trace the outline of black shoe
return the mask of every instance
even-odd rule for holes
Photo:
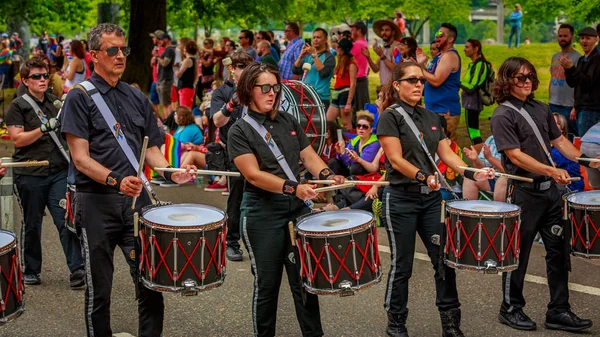
[[[243,253],[241,250],[241,249],[233,247],[227,247],[226,250],[226,256],[228,260],[233,261],[243,261]]]
[[[460,309],[456,308],[457,309],[452,309],[448,311],[440,312],[440,316],[442,325],[442,337],[464,337],[464,335],[460,328],[461,318],[461,313]]]
[[[37,274],[27,274],[23,275],[23,280],[25,285],[37,285],[41,284],[40,276]]]
[[[81,268],[76,270],[70,275],[70,285],[71,289],[79,289],[85,286],[85,268]]]
[[[548,329],[557,330],[562,330],[572,332],[581,331],[592,327],[593,323],[590,319],[583,319],[579,318],[576,314],[569,310],[568,311],[552,316],[546,315],[545,327]]]
[[[500,311],[498,318],[500,322],[509,326],[512,328],[522,330],[536,330],[537,327],[535,322],[530,319],[523,311],[522,308],[517,308],[510,313],[503,310]]]
[[[406,322],[408,313],[407,312],[403,314],[397,314],[387,313],[388,319],[388,323],[386,331],[387,335],[391,337],[409,337],[406,327]]]

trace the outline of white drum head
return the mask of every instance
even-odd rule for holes
[[[465,200],[463,201],[453,201],[446,204],[451,208],[462,211],[474,212],[487,213],[505,213],[517,211],[520,209],[517,205],[494,201],[478,200]]]
[[[11,244],[15,239],[15,237],[12,233],[4,231],[0,231],[0,248],[5,247]]]
[[[143,214],[143,218],[148,221],[157,224],[176,227],[193,226],[199,226],[206,225],[218,222],[224,220],[224,212],[217,208],[209,206],[197,204],[178,204],[174,205],[167,205],[155,207],[147,211]]]
[[[584,192],[580,192],[572,194],[567,197],[567,201],[571,203],[584,205],[591,206],[600,206],[600,191],[588,191]]]
[[[330,211],[318,213],[301,220],[298,224],[298,229],[307,232],[333,232],[351,229],[367,223],[373,219],[373,215],[369,212],[358,210],[343,210],[339,211]]]

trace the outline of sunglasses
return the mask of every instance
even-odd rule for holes
[[[444,32],[440,31],[439,31],[435,33],[435,37],[440,37],[440,38],[444,36],[445,35]]]
[[[275,85],[268,84],[264,84],[262,85],[254,85],[254,87],[260,87],[263,94],[267,94],[268,93],[273,89],[274,93],[279,93],[281,89],[281,84],[273,84]]]
[[[418,77],[408,77],[410,78],[405,78],[397,80],[397,82],[405,81],[412,85],[416,85],[419,81],[423,86],[427,81],[425,77],[416,78]]]
[[[366,124],[356,124],[356,128],[359,129],[363,129],[368,130],[371,126],[372,125]]]
[[[514,76],[511,78],[517,79],[519,83],[524,83],[529,79],[532,83],[537,81],[537,77],[532,73],[530,73],[525,75],[526,74],[515,76]]]
[[[127,46],[118,47],[114,46],[115,47],[111,47],[104,49],[108,56],[113,57],[117,55],[119,51],[120,50],[126,58],[130,54],[131,50],[131,48]],[[103,49],[98,49],[101,50]]]
[[[233,67],[240,69],[243,69],[247,66],[244,64],[237,64]]]
[[[38,73],[31,75],[27,78],[35,80],[40,80],[42,77],[47,80],[47,78],[48,80],[50,75],[47,73],[42,73],[44,74]]]

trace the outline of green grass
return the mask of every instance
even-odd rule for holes
[[[549,94],[548,91],[548,84],[550,80],[550,71],[549,71],[552,55],[561,50],[557,43],[535,43],[528,45],[522,45],[517,49],[508,49],[506,45],[483,45],[483,51],[486,59],[491,62],[495,71],[497,70],[505,59],[512,56],[519,56],[527,58],[535,66],[540,82],[539,87],[535,94],[536,98],[543,102],[547,103]],[[485,107],[480,116],[480,121],[482,136],[484,140],[491,134],[489,126],[489,120],[496,106]],[[470,145],[470,141],[468,135],[464,118],[464,111],[463,111],[457,132],[458,136],[458,143],[461,147]],[[369,82],[370,96],[374,101],[376,87],[379,83],[379,75],[371,71],[369,75]],[[463,46],[455,46],[461,55],[462,67],[462,74],[463,76],[470,60],[464,56]],[[425,47],[424,49],[429,56],[429,47]],[[583,53],[580,47],[575,48],[581,53]]]

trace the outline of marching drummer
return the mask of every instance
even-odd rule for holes
[[[442,197],[439,191],[440,184],[434,175],[435,170],[432,158],[428,157],[414,132],[417,132],[431,154],[440,156],[441,160],[455,171],[472,180],[486,180],[494,176],[494,171],[480,172],[465,171],[458,166],[467,166],[451,149],[443,132],[439,118],[436,114],[417,105],[422,97],[423,87],[426,81],[421,67],[414,62],[398,63],[392,72],[392,80],[385,89],[388,97],[400,97],[397,102],[382,113],[378,125],[378,137],[386,155],[386,176],[391,185],[384,188],[382,202],[382,219],[385,225],[391,247],[391,264],[386,291],[384,307],[388,315],[387,335],[395,337],[408,336],[406,327],[408,294],[408,282],[412,274],[416,232],[421,237],[435,270],[436,300],[442,323],[443,336],[463,336],[460,327],[461,314],[456,284],[456,276],[453,269],[445,269],[445,277],[441,275],[443,264],[440,260],[440,248],[436,240],[441,234],[440,218]],[[418,130],[413,131],[408,122],[409,117]]]
[[[255,63],[247,67],[239,79],[237,92],[240,104],[249,106],[248,115],[233,125],[228,134],[228,153],[247,181],[242,202],[241,226],[244,242],[250,257],[254,277],[253,312],[253,331],[256,336],[275,336],[278,295],[284,266],[285,267],[293,297],[297,316],[303,336],[323,336],[317,295],[308,294],[303,305],[302,286],[294,261],[287,223],[310,211],[304,202],[317,196],[314,185],[298,183],[300,175],[300,160],[310,172],[321,179],[333,179],[338,183],[344,183],[344,178],[333,174],[313,149],[299,123],[292,115],[278,112],[282,88],[281,80],[277,70],[265,64]],[[282,156],[275,155],[279,150]]]
[[[535,68],[528,60],[520,57],[511,57],[506,60],[499,69],[493,89],[499,105],[495,110],[491,122],[491,129],[498,150],[502,155],[502,166],[511,174],[533,178],[535,183],[508,180],[508,200],[521,207],[520,252],[518,269],[503,274],[502,290],[503,294],[499,317],[500,322],[516,329],[525,330],[536,330],[536,323],[522,311],[526,303],[523,294],[523,288],[532,244],[536,233],[540,232],[546,251],[546,263],[550,296],[545,324],[546,328],[569,331],[579,331],[592,327],[592,321],[580,318],[570,310],[568,283],[570,265],[569,256],[561,226],[561,195],[556,184],[569,184],[567,171],[554,167],[549,150],[551,145],[572,161],[577,157],[586,157],[563,136],[554,119],[548,105],[533,99],[535,91],[539,84]],[[600,164],[580,161],[581,165],[597,168]],[[537,130],[533,129],[525,116],[529,118]],[[538,139],[537,132],[543,139]]]
[[[67,140],[72,156],[69,174],[74,176],[77,191],[74,200],[75,222],[84,250],[87,288],[85,294],[85,317],[88,336],[112,336],[110,324],[110,301],[114,267],[113,262],[114,249],[118,245],[123,252],[134,280],[136,253],[134,249],[132,197],[139,196],[135,209],[151,204],[148,194],[142,193],[143,181],[135,176],[137,168],[133,166],[118,140],[123,138],[126,146],[130,147],[136,160],[140,157],[144,135],[149,137],[145,161],[150,167],[168,167],[168,163],[158,148],[165,142],[160,135],[152,109],[145,94],[118,79],[125,69],[126,59],[131,50],[126,44],[123,30],[114,24],[102,23],[88,31],[89,44],[95,72],[89,80],[94,90],[88,90],[83,87],[75,87],[69,93],[65,102],[62,131]],[[161,336],[163,327],[164,307],[162,294],[136,285],[137,291],[139,321],[138,336]],[[186,173],[164,173],[166,179],[181,185],[197,175],[188,173],[195,166],[186,166]],[[90,97],[98,92],[110,111],[102,111]],[[113,115],[117,122],[110,128],[104,113]]]

